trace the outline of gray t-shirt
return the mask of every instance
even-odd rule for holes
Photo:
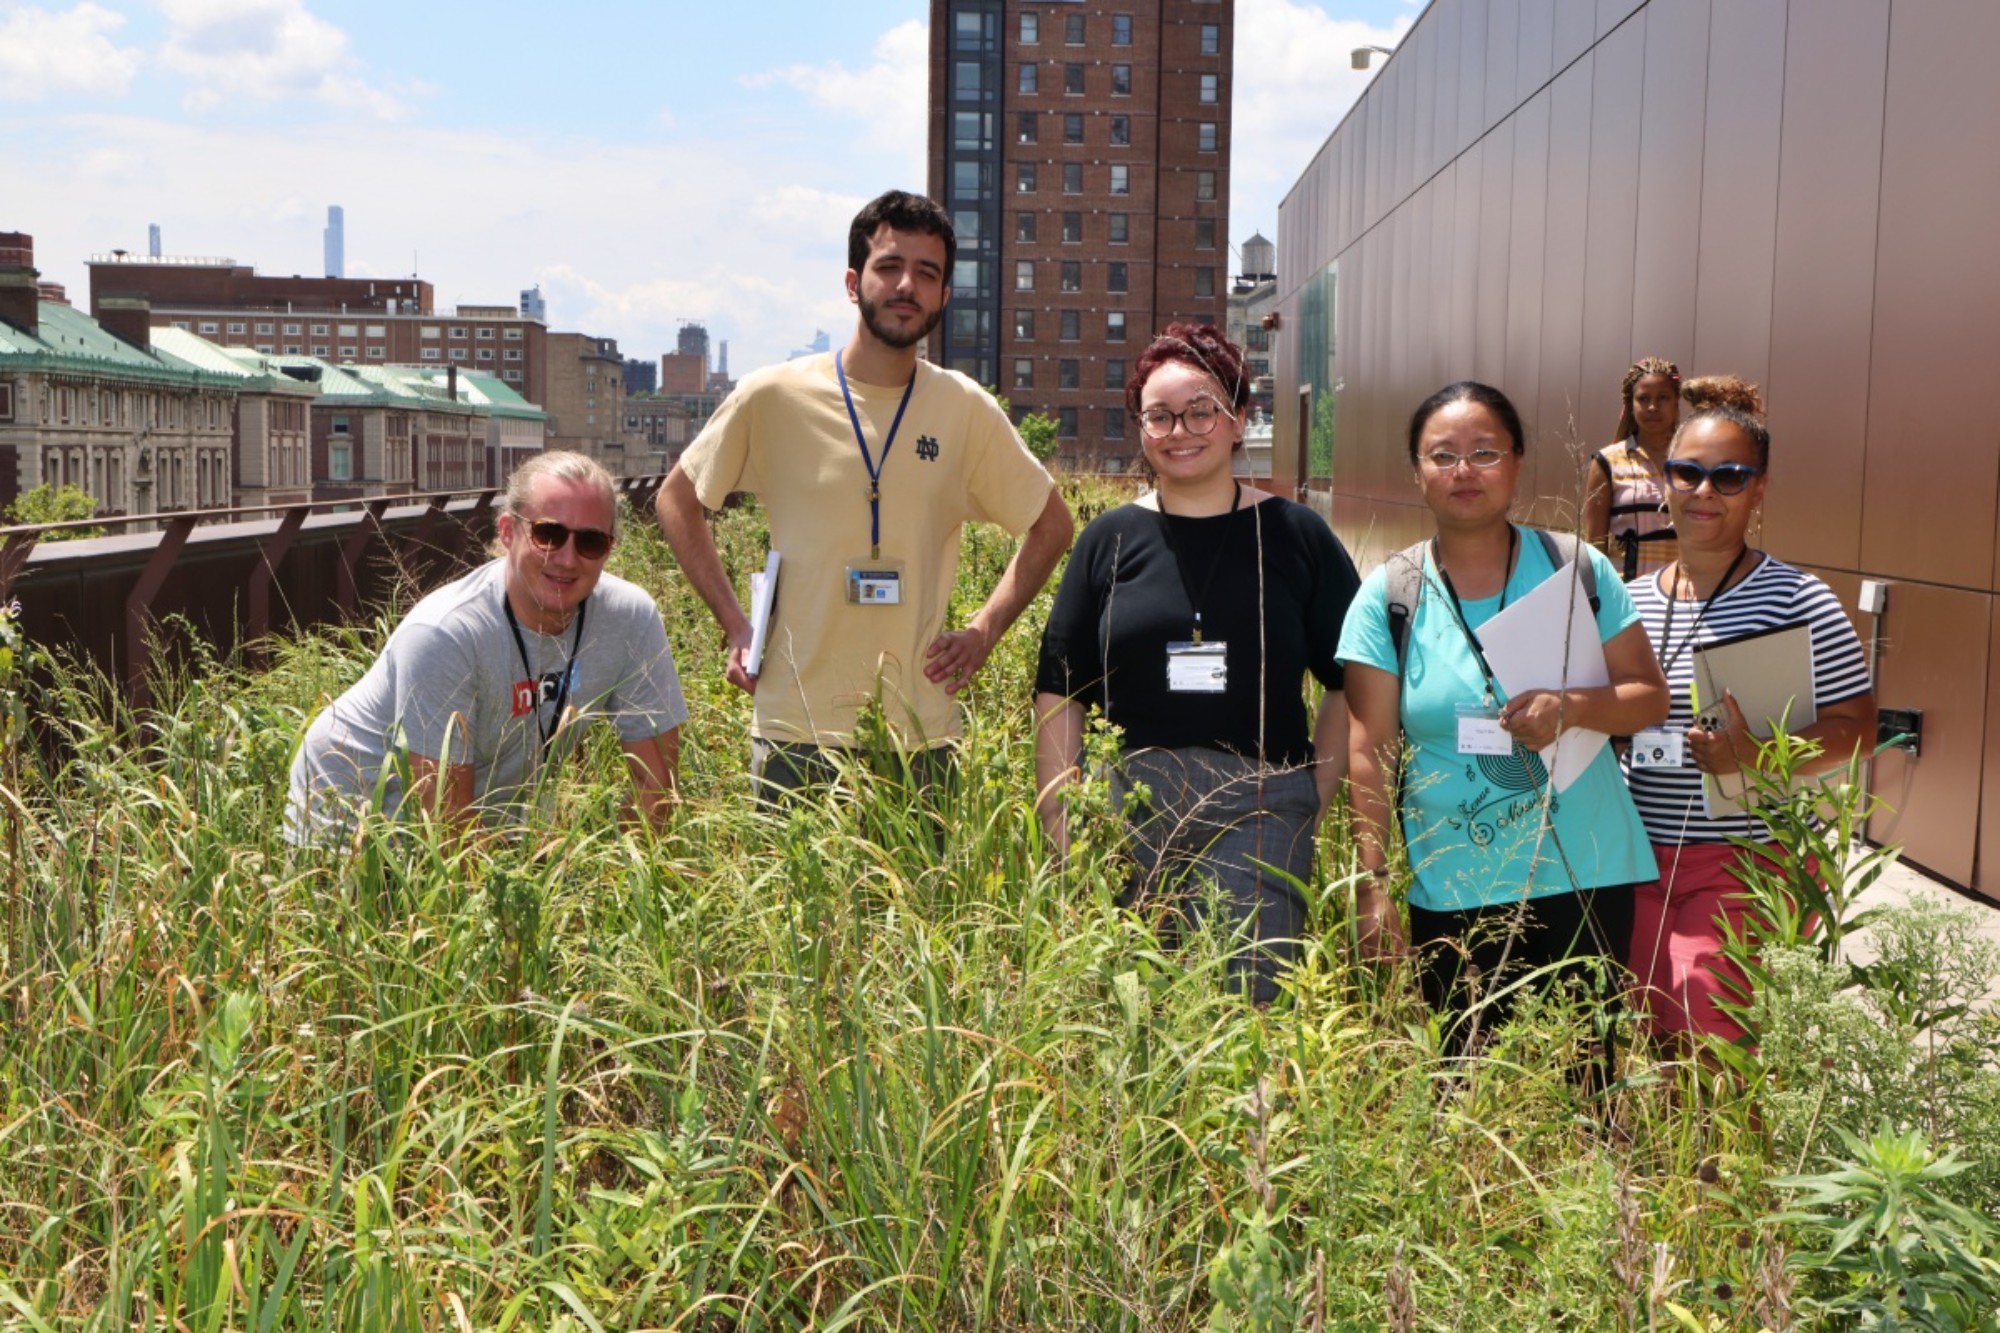
[[[608,719],[624,743],[646,740],[683,724],[688,713],[658,609],[651,597],[631,583],[605,573],[584,605],[580,639],[574,624],[560,636],[543,635],[522,624],[518,645],[504,607],[504,561],[494,560],[423,598],[395,630],[367,675],[314,718],[292,768],[285,834],[294,843],[341,833],[351,825],[351,808],[369,803],[380,783],[385,813],[397,810],[403,794],[395,766],[384,761],[399,746],[444,766],[469,763],[473,771],[474,803],[486,818],[520,817],[541,767],[570,753],[583,729],[561,728],[543,759],[543,731],[557,727],[554,688],[537,689],[535,683],[570,676],[565,712]]]

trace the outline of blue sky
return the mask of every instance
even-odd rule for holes
[[[880,188],[923,188],[928,0],[792,0],[740,5],[615,1],[572,10],[523,2],[400,4],[281,0],[0,0],[0,228],[34,234],[39,268],[84,301],[87,256],[115,248],[144,251],[148,222],[161,224],[168,254],[227,255],[267,273],[319,273],[325,205],[344,205],[350,276],[420,274],[435,284],[440,303],[512,303],[521,287],[542,285],[554,327],[618,338],[627,356],[658,356],[688,318],[730,342],[733,373],[780,358],[822,327],[842,337],[853,319],[841,290],[846,219]],[[1276,232],[1276,203],[1371,76],[1349,70],[1347,51],[1366,42],[1393,46],[1421,9],[1416,0],[1238,0],[1232,240]]]

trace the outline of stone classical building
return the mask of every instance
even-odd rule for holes
[[[230,504],[237,506],[280,505],[311,500],[310,411],[318,392],[316,386],[288,375],[275,359],[248,349],[223,347],[172,326],[151,329],[154,348],[215,377],[236,381],[232,430]]]

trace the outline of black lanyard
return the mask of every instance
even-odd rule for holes
[[[535,676],[518,620],[503,587],[502,594],[503,607],[519,653],[527,683],[534,692],[533,714],[538,735],[541,739],[541,755],[545,760],[550,744],[560,727],[576,668],[587,603],[580,603],[577,608],[574,633],[569,659],[561,674],[561,680],[554,702],[554,718],[546,729],[542,726],[540,693],[541,679]]]
[[[1433,538],[1431,545],[1432,560],[1449,595],[1455,619],[1472,651],[1487,682],[1489,700],[1499,693],[1499,683],[1478,640],[1464,616],[1460,597],[1442,563],[1437,539]],[[1500,610],[1504,610],[1507,604],[1507,586],[1512,576],[1518,542],[1518,530],[1510,522],[1508,554],[1500,597]]]
[[[1707,612],[1730,591],[1730,581],[1750,551],[1745,545],[1739,552],[1726,571],[1710,598],[1702,604],[1696,614],[1687,636],[1678,648],[1662,662],[1662,676],[1666,674],[1696,639]],[[1666,608],[1661,638],[1661,647],[1663,652],[1671,642],[1675,610],[1677,599],[1670,591],[1666,598]],[[1683,566],[1678,572],[1686,573]]]
[[[869,500],[871,511],[871,559],[880,559],[880,505],[879,478],[913,392],[916,376],[914,367],[883,445],[880,463],[872,458],[844,370],[841,353],[835,352],[836,372],[852,427],[870,479]]]
[[[1188,576],[1184,559],[1174,538],[1171,517],[1164,508],[1164,494],[1156,492],[1162,534],[1172,556],[1186,596],[1193,612],[1192,642],[1200,645],[1203,641],[1201,609],[1219,567],[1224,549],[1219,543],[1212,556],[1198,596]],[[1238,481],[1228,513],[1233,515],[1240,507],[1242,488]]]

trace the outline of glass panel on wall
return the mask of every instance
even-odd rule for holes
[[[1296,373],[1300,392],[1310,398],[1307,471],[1310,479],[1330,479],[1333,475],[1336,430],[1335,401],[1335,300],[1337,281],[1337,261],[1309,278],[1300,291]]]

